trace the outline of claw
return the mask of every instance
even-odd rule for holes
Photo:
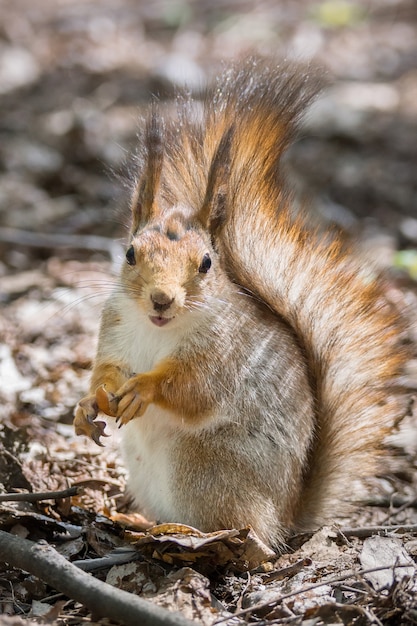
[[[95,396],[88,396],[80,400],[75,412],[74,423],[75,431],[77,435],[84,435],[90,438],[99,446],[103,446],[100,440],[101,437],[105,437],[109,436],[104,431],[106,424],[104,421],[95,421],[99,408]]]
[[[102,421],[99,421],[94,423],[95,428],[94,429],[91,433],[91,438],[97,445],[101,447],[105,447],[104,444],[100,441],[100,437],[108,437],[109,435],[104,432],[105,426],[106,428],[106,423]]]

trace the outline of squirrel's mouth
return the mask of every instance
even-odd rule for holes
[[[170,322],[173,318],[168,318],[160,316],[149,316],[150,319],[152,323],[159,327],[160,327],[164,326]]]

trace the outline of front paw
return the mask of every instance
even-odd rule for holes
[[[106,425],[105,422],[95,420],[98,414],[99,408],[95,396],[86,396],[77,405],[73,422],[74,427],[77,435],[85,435],[93,440],[98,446],[103,446],[100,440],[100,437],[107,436],[104,431]]]
[[[134,418],[142,416],[145,412],[152,399],[149,388],[149,384],[146,384],[146,380],[142,375],[138,375],[131,378],[116,392],[115,396],[117,399],[117,415],[116,420],[120,427],[126,424]]]

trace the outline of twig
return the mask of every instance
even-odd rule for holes
[[[36,543],[17,537],[0,530],[0,561],[8,563],[12,566],[26,571],[42,580],[67,596],[87,606],[94,616],[106,617],[124,626],[188,626],[196,626],[196,624],[178,613],[174,613],[153,604],[135,595],[111,586],[82,571],[69,562],[52,547],[44,541]]]
[[[42,233],[11,228],[0,227],[0,242],[10,244],[33,247],[48,248],[65,248],[78,249],[103,252],[109,255],[113,262],[117,261],[121,253],[121,247],[119,243],[109,238],[93,235],[78,235],[55,233]]]
[[[115,565],[119,565],[129,563],[138,560],[142,558],[139,552],[133,548],[117,548],[105,556],[93,559],[82,559],[73,561],[73,565],[88,573],[102,569],[107,569]]]
[[[236,606],[238,611],[241,610],[244,596],[250,585],[251,581],[251,576],[250,572],[247,572],[247,579],[244,586],[243,587],[240,592],[237,602]]]
[[[263,576],[263,582],[267,584],[273,581],[283,580],[284,578],[291,577],[298,573],[304,568],[312,564],[312,560],[308,557],[306,557],[290,565],[277,570]]]
[[[410,567],[410,564],[400,564],[394,565],[381,566],[365,570],[353,571],[349,571],[345,574],[317,583],[305,586],[294,591],[283,594],[272,600],[271,599],[266,602],[260,602],[252,606],[234,613],[232,618],[238,618],[253,612],[274,607],[279,605],[285,600],[295,596],[310,592],[324,586],[331,586],[353,577],[362,577],[367,574],[390,569],[394,570],[398,568],[406,567]],[[218,619],[214,623],[216,626],[226,621],[230,617]]]
[[[405,533],[410,532],[417,532],[417,524],[403,525],[386,525],[365,527],[351,528],[348,527],[339,529],[339,532],[343,535],[347,537],[354,537],[363,538],[371,536],[375,534],[385,534],[389,532],[401,532]]]
[[[400,513],[408,508],[411,508],[416,505],[417,500],[414,498],[407,501],[406,501],[401,505],[394,511],[389,507],[391,509],[389,513],[385,518],[381,520],[381,524],[386,524],[388,520],[399,515]],[[395,506],[394,504],[391,506]]]
[[[380,496],[376,496],[368,499],[360,503],[364,506],[368,506],[386,508],[394,507],[417,508],[417,498],[409,498],[402,496],[398,494],[394,494],[389,497]],[[395,514],[398,512],[396,510]]]
[[[45,500],[55,500],[62,499],[79,494],[79,487],[75,486],[60,491],[44,492],[39,492],[35,493],[29,492],[23,492],[0,494],[0,502],[9,501],[14,501],[35,502]]]
[[[361,607],[365,616],[370,624],[374,624],[373,623],[377,624],[377,626],[383,626],[382,622],[379,619],[369,607]]]

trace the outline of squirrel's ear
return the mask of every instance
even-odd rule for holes
[[[132,199],[131,207],[132,213],[132,231],[135,233],[140,225],[146,223],[152,218],[157,216],[159,209],[156,200],[156,196],[161,176],[164,153],[164,123],[162,118],[158,114],[155,104],[152,107],[150,115],[146,125],[144,137],[145,159],[146,159],[145,166],[136,186]]]
[[[224,133],[216,150],[209,169],[206,192],[203,204],[198,216],[198,218],[203,227],[209,231],[212,237],[215,237],[222,227],[226,220],[228,193],[228,179],[230,170],[231,150],[231,146],[233,139],[234,129],[231,125]]]

